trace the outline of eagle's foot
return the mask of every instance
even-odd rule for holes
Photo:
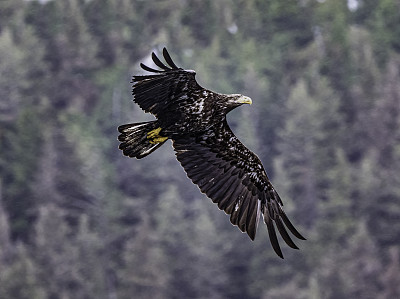
[[[168,139],[168,137],[164,137],[159,135],[159,134],[162,129],[161,127],[158,128],[153,130],[147,133],[147,138],[151,144],[156,144],[161,143]]]

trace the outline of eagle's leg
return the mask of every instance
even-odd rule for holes
[[[163,128],[159,127],[147,133],[147,138],[151,144],[156,144],[161,143],[168,139],[168,137],[164,137],[159,135],[159,134],[162,129]]]

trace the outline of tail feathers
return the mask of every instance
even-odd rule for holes
[[[134,157],[140,159],[148,155],[154,151],[162,145],[165,141],[158,143],[150,143],[149,139],[147,134],[151,131],[157,128],[157,121],[152,121],[150,122],[146,122],[130,124],[122,125],[118,127],[118,131],[121,133],[118,137],[118,140],[122,143],[118,146],[123,152],[123,154],[130,157]]]

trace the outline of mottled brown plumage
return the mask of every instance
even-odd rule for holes
[[[259,220],[262,214],[268,231],[272,247],[279,256],[283,258],[275,230],[275,226],[288,246],[297,249],[286,228],[299,239],[305,239],[293,226],[284,212],[282,200],[270,182],[259,158],[239,141],[228,126],[226,114],[235,108],[245,103],[252,103],[249,98],[238,94],[228,95],[216,93],[201,87],[195,80],[195,72],[178,68],[172,60],[165,47],[163,53],[166,65],[152,52],[153,62],[161,69],[154,69],[142,64],[143,69],[154,74],[133,77],[133,92],[134,100],[143,110],[156,116],[156,121],[123,125],[119,127],[120,149],[129,157],[143,158],[171,139],[178,160],[191,180],[215,203],[230,216],[230,221],[254,240]]]

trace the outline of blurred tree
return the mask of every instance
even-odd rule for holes
[[[215,7],[212,0],[203,1],[195,0],[188,3],[186,8],[183,12],[181,24],[189,27],[192,33],[193,38],[197,41],[198,45],[202,46],[206,46],[210,44],[212,36],[211,32],[215,32],[216,28],[216,12]]]
[[[29,251],[23,243],[18,243],[14,248],[13,254],[9,256],[8,262],[2,264],[2,269],[0,273],[0,294],[1,298],[6,298],[37,299],[46,298],[46,288],[42,286],[37,276],[36,277],[39,265],[35,264]]]
[[[353,237],[347,240],[348,244],[344,245],[343,241],[330,248],[322,259],[317,271],[319,272],[318,276],[322,298],[337,298],[343,296],[348,296],[352,298],[377,298],[381,290],[379,281],[374,276],[382,271],[382,266],[378,258],[377,248],[369,237],[364,224],[358,224],[356,230],[346,232]],[[339,248],[344,246],[346,250]]]
[[[400,166],[399,163],[400,152],[396,146],[393,146],[400,136],[399,126],[400,122],[400,109],[399,105],[400,97],[400,89],[397,83],[400,78],[399,66],[400,64],[398,58],[392,58],[380,80],[378,87],[380,97],[374,101],[373,106],[370,111],[371,119],[376,122],[376,126],[368,130],[370,141],[373,145],[366,159],[369,164],[374,168],[369,176],[373,177],[369,186],[365,185],[363,194],[368,194],[367,190],[375,193],[375,196],[367,197],[364,202],[365,214],[368,220],[368,226],[371,232],[384,249],[399,242],[397,237],[400,232],[400,225],[395,220],[400,215],[400,211],[397,204],[400,194],[397,172]]]
[[[32,195],[38,164],[37,156],[40,156],[42,138],[41,133],[42,127],[35,109],[29,110],[26,109],[20,113],[17,121],[11,128],[3,133],[2,139],[2,158],[0,166],[3,182],[6,187],[3,192],[3,201],[6,209],[11,220],[10,224],[11,234],[14,239],[19,238],[26,240],[30,232],[31,223],[35,216],[34,211],[36,204]]]
[[[49,65],[53,83],[48,91],[53,109],[58,110],[62,110],[68,108],[89,111],[96,99],[96,90],[90,79],[90,76],[95,68],[99,65],[96,58],[98,46],[96,42],[89,33],[82,11],[82,3],[77,0],[70,0],[66,1],[50,1],[43,5],[33,5],[33,8],[36,13],[29,16],[28,20],[36,29],[36,33],[45,41],[46,45],[45,60]]]
[[[14,43],[11,31],[8,29],[3,29],[0,34],[0,55],[2,58],[0,61],[0,96],[2,100],[0,103],[0,123],[4,124],[9,123],[17,118],[18,112],[20,108],[20,102],[22,95],[23,89],[20,83],[25,81],[26,75],[26,69],[24,66],[24,52]]]
[[[356,23],[362,25],[367,25],[371,20],[373,15],[376,10],[376,9],[379,4],[379,2],[372,0],[358,0],[357,3],[358,4],[357,8],[353,13],[353,17]]]
[[[398,297],[398,225],[399,113],[399,20],[398,0],[377,1],[359,0],[356,10],[349,10],[348,0],[298,1],[192,1],[173,0],[145,1],[121,0],[13,1],[5,0],[0,2],[0,203],[0,268],[0,298],[107,298],[156,297],[275,298]],[[170,146],[166,144],[154,154],[140,161],[126,159],[118,152],[117,124],[153,119],[132,103],[129,83],[131,74],[139,72],[138,63],[149,59],[149,52],[159,50],[165,44],[181,66],[196,70],[200,84],[217,92],[246,94],[253,98],[255,105],[232,112],[228,118],[236,134],[259,155],[282,197],[287,211],[309,240],[298,244],[302,251],[284,250],[285,261],[278,260],[267,243],[267,232],[261,224],[255,243],[230,225],[228,218],[192,185],[180,167]]]
[[[383,0],[385,1],[380,1],[374,10],[374,14],[370,21],[372,31],[372,35],[374,43],[374,48],[377,60],[381,66],[386,64],[388,61],[388,52],[395,50],[394,51],[400,52],[400,30],[398,25],[400,21],[399,3],[395,0]]]
[[[154,222],[152,213],[144,213],[136,213],[136,217],[140,217],[140,222],[138,222],[133,232],[128,235],[130,239],[126,240],[122,258],[122,271],[117,272],[120,285],[120,296],[123,298],[131,298],[133,293],[140,298],[150,296],[153,298],[164,298],[170,290],[167,286],[173,270],[173,266],[167,267],[167,253],[163,252],[159,242],[158,236],[153,224]]]
[[[7,258],[11,252],[12,246],[10,237],[9,222],[6,211],[4,210],[3,205],[3,184],[1,178],[0,180],[0,244],[3,244],[0,248],[0,265],[4,265],[4,267],[8,260]]]
[[[17,17],[18,15],[22,15],[25,13],[24,8],[24,1],[22,0],[5,0],[0,3],[0,33],[1,33],[9,27]]]
[[[38,221],[36,225],[36,236],[34,252],[36,261],[40,267],[37,271],[37,276],[41,284],[45,288],[48,297],[83,298],[109,298],[113,291],[109,289],[105,279],[106,269],[104,262],[101,248],[102,240],[97,234],[90,231],[86,217],[81,217],[79,224],[77,229],[71,229],[68,225],[65,219],[65,214],[61,209],[51,205],[47,205],[40,208],[40,212]]]
[[[349,11],[347,5],[347,1],[343,0],[337,1],[328,0],[318,5],[316,11],[316,26],[321,29],[322,38],[324,45],[324,51],[323,62],[321,65],[321,74],[328,76],[333,88],[340,94],[341,104],[341,110],[345,113],[346,117],[345,121],[351,123],[354,115],[354,111],[349,93],[349,89],[353,79],[353,65],[350,57],[349,36]]]
[[[302,223],[309,227],[314,225],[317,218],[318,205],[317,178],[317,167],[315,158],[318,154],[317,141],[321,136],[318,130],[322,127],[321,119],[314,116],[321,111],[316,100],[309,92],[305,81],[299,81],[293,91],[287,102],[286,121],[285,127],[281,132],[280,136],[282,140],[279,147],[281,155],[281,166],[283,171],[287,171],[287,182],[290,188],[287,192],[290,198],[302,203],[302,207],[297,208],[298,215],[304,215],[305,213],[309,216]]]
[[[399,258],[400,254],[398,245],[389,249],[389,259],[387,263],[386,270],[383,271],[380,281],[383,286],[383,292],[381,292],[377,298],[382,299],[397,298],[400,294],[400,280],[399,282],[400,275],[399,271],[400,267],[400,263]]]

